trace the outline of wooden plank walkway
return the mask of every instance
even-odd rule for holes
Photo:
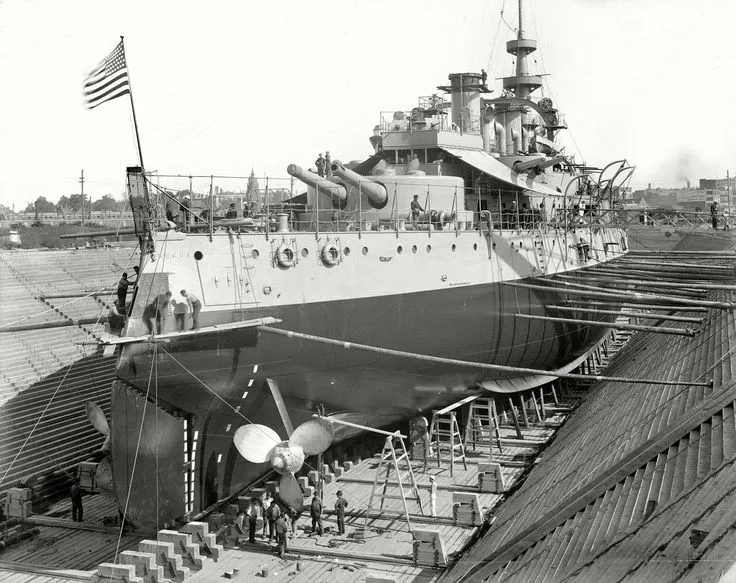
[[[414,566],[412,536],[401,513],[404,508],[400,500],[385,500],[383,514],[371,518],[365,538],[360,540],[353,537],[357,528],[362,528],[378,464],[378,459],[370,458],[361,461],[324,488],[325,512],[323,522],[326,532],[322,537],[312,533],[308,511],[298,520],[296,535],[289,540],[288,552],[284,560],[276,556],[276,545],[258,537],[253,545],[245,543],[237,547],[226,547],[217,562],[206,559],[202,570],[192,572],[186,580],[195,583],[219,583],[229,571],[238,570],[237,581],[259,580],[267,572],[269,581],[327,581],[331,583],[365,581],[368,576],[391,578],[398,582],[428,583],[437,579],[442,571],[438,569]],[[51,506],[43,516],[33,516],[27,522],[42,529],[40,534],[0,552],[0,583],[65,583],[82,580],[95,572],[99,563],[113,561],[116,553],[128,549],[135,550],[139,541],[145,538],[155,538],[155,533],[125,532],[118,543],[119,527],[103,525],[103,518],[118,515],[115,505],[99,496],[84,496],[84,523],[71,522],[70,500],[65,499]],[[477,464],[488,461],[488,446],[479,446],[478,451],[467,450],[468,470],[456,462],[452,478],[447,460],[439,468],[435,459],[428,459],[426,474],[423,461],[412,462],[424,510],[429,514],[429,476],[435,476],[438,485],[437,518],[421,515],[416,503],[408,503],[413,528],[427,528],[439,531],[449,561],[469,544],[478,527],[453,525],[452,492],[478,492],[482,515],[489,517],[493,508],[502,500],[504,494],[482,493],[477,490]],[[494,446],[493,461],[500,463],[507,490],[514,484],[539,454],[541,445],[550,438],[563,419],[562,412],[547,418],[544,423],[522,427],[523,439],[519,440],[513,426],[502,424],[503,455]],[[346,520],[346,536],[338,535],[333,509],[337,489],[342,490],[349,504]]]

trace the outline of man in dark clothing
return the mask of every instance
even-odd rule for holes
[[[70,494],[72,506],[72,517],[74,521],[83,521],[82,493],[79,484],[79,480],[75,478],[70,490]]]
[[[230,203],[229,208],[226,213],[225,218],[226,219],[236,219],[238,218],[238,214],[234,203]]]
[[[148,329],[149,334],[153,334],[153,322],[155,318],[157,334],[162,334],[162,318],[166,318],[168,314],[168,309],[172,296],[172,292],[169,291],[164,294],[161,294],[156,297],[152,303],[145,306],[142,316],[145,323]]]
[[[413,224],[417,221],[420,212],[424,212],[424,210],[420,204],[418,199],[418,195],[414,195],[413,199],[410,206],[411,212],[411,218]]]
[[[272,500],[270,505],[267,511],[267,517],[269,528],[269,543],[275,537],[278,543],[278,537],[276,534],[275,525],[276,521],[282,516],[281,510],[276,501],[277,500]]]
[[[712,227],[714,230],[717,229],[718,225],[718,202],[714,201],[710,208],[711,219],[712,223]]]
[[[125,306],[127,293],[130,283],[127,278],[128,276],[127,272],[124,272],[121,278],[118,283],[117,292],[118,303]]]
[[[325,160],[321,152],[315,162],[316,169],[319,176],[322,177],[325,175]]]
[[[253,497],[250,502],[250,506],[248,510],[249,528],[249,543],[255,543],[255,535],[257,526],[257,522],[259,515],[259,506],[258,501]]]
[[[287,550],[287,526],[283,516],[283,514],[276,519],[275,523],[276,537],[278,553],[279,557],[283,557]]]
[[[321,537],[324,533],[322,520],[323,504],[318,494],[314,494],[310,507],[310,511],[312,522],[312,533],[316,532],[315,531],[315,527],[318,529],[318,533]]]
[[[343,496],[343,492],[339,489],[336,494],[337,495],[337,499],[335,503],[335,509],[337,517],[338,529],[339,534],[344,535],[345,533],[345,511],[348,505],[347,500]]]

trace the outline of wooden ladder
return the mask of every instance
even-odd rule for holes
[[[379,510],[383,510],[385,500],[390,499],[402,501],[409,532],[412,531],[407,501],[411,500],[415,501],[421,514],[424,514],[418,487],[403,439],[399,433],[386,436],[383,450],[380,456],[380,461],[378,466],[365,517],[364,532],[368,533],[368,522],[374,509],[374,499],[380,500]],[[398,485],[390,482],[392,470],[396,473]],[[411,488],[411,494],[405,493],[404,482]],[[399,493],[388,493],[389,488],[398,489]],[[405,464],[404,473],[400,467],[402,460]],[[385,469],[385,476],[381,476]]]
[[[465,446],[471,448],[475,451],[477,445],[488,446],[489,450],[490,459],[493,459],[492,452],[494,441],[500,453],[503,453],[499,424],[495,401],[492,397],[479,397],[470,403],[469,414],[465,430]]]
[[[449,411],[445,410],[433,411],[432,421],[430,427],[430,443],[434,443],[434,452],[437,462],[437,466],[440,467],[442,461],[449,459],[450,465],[450,476],[454,477],[454,466],[456,462],[462,461],[465,470],[467,470],[467,464],[464,444],[457,420],[457,415],[455,411]],[[449,458],[443,458],[443,448],[449,454]]]

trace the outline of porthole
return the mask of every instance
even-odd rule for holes
[[[257,249],[253,249],[251,252],[251,255],[253,259],[258,259],[260,254],[258,250]]]
[[[403,252],[403,248],[400,244],[397,248],[397,253],[400,254]]]
[[[309,253],[309,251],[307,248],[303,248],[301,251],[301,256],[304,258],[308,257]]]
[[[419,248],[415,245],[412,246],[412,251],[413,253],[417,253],[418,249]]]
[[[431,252],[432,248],[431,245],[427,245],[426,250],[428,253]]]
[[[452,244],[451,248],[453,252],[455,252],[457,247],[456,244]]]
[[[473,248],[476,252],[478,248],[478,247],[477,243],[474,243]]]
[[[363,247],[362,250],[363,255],[367,255],[368,253],[368,249],[367,247]]]
[[[195,251],[194,256],[195,260],[199,261],[200,260],[203,258],[203,253],[200,251]]]
[[[349,256],[351,251],[349,247],[345,247],[343,250],[343,253],[345,256]]]

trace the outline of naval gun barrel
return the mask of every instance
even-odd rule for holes
[[[317,191],[329,195],[335,203],[340,204],[346,203],[347,195],[347,191],[345,187],[326,178],[317,175],[294,164],[290,164],[287,168],[288,174],[298,179],[309,186],[313,187]]]
[[[333,174],[342,180],[347,184],[359,190],[360,193],[364,193],[368,198],[371,205],[376,208],[381,208],[386,204],[388,197],[386,188],[382,185],[345,167],[340,161],[334,161],[331,166]]]
[[[566,158],[563,156],[557,156],[547,159],[540,157],[534,157],[528,160],[514,162],[513,169],[517,172],[522,172],[533,169],[537,171],[540,171],[548,167],[561,162]]]
[[[556,156],[544,161],[542,161],[536,165],[536,169],[541,171],[546,168],[562,162],[565,160],[565,156],[559,155],[561,156]]]

